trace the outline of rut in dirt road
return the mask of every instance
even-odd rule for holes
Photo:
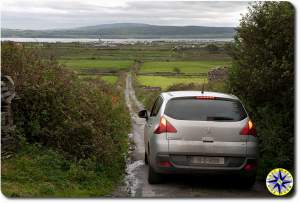
[[[123,184],[114,195],[114,197],[162,197],[166,198],[183,197],[208,197],[213,198],[228,197],[237,198],[250,197],[254,198],[261,197],[271,197],[263,183],[257,182],[252,189],[245,190],[239,189],[239,187],[231,184],[230,180],[225,180],[208,176],[204,177],[198,176],[183,176],[173,175],[166,178],[165,183],[156,185],[149,185],[147,179],[148,167],[144,162],[144,131],[145,119],[139,118],[134,109],[142,110],[144,107],[136,98],[134,89],[132,85],[132,79],[130,74],[128,74],[126,80],[125,97],[128,108],[130,112],[132,124],[132,133],[128,136],[133,144],[131,148],[130,155],[127,161],[126,174]]]

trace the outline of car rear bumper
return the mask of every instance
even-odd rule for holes
[[[187,163],[179,162],[174,160],[173,155],[164,154],[160,154],[156,156],[156,163],[153,167],[156,172],[164,174],[220,174],[232,174],[237,173],[235,174],[248,173],[256,173],[257,163],[257,158],[247,157],[242,158],[234,157],[225,157],[225,164],[216,166],[200,165],[192,165]],[[252,165],[251,170],[245,169],[246,165]]]

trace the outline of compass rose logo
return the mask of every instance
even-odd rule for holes
[[[269,191],[273,194],[277,196],[281,196],[285,195],[290,192],[293,186],[293,178],[291,174],[286,170],[282,168],[279,168],[272,170],[268,175],[266,179],[266,185]]]

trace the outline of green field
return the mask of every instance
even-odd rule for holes
[[[231,57],[225,51],[221,51],[212,53],[205,48],[206,43],[204,43],[202,48],[192,49],[184,49],[175,51],[173,48],[176,46],[185,44],[178,42],[171,43],[157,42],[159,43],[143,44],[144,43],[118,45],[117,47],[97,47],[92,44],[66,43],[46,43],[41,50],[43,56],[47,57],[54,57],[61,60],[85,59],[90,60],[90,59],[101,60],[132,60],[132,61],[136,59],[144,61],[167,61],[165,60],[174,61],[216,61],[231,60]],[[38,47],[40,47],[40,43],[26,43],[26,48],[31,49]],[[223,48],[223,43],[214,43]]]
[[[126,69],[130,68],[133,64],[133,61],[129,60],[110,60],[84,59],[72,59],[70,60],[60,60],[60,64],[61,63],[67,66],[66,67],[79,70],[86,69],[98,69],[103,70],[114,69],[118,70],[122,69]]]
[[[115,84],[117,81],[118,77],[116,76],[102,76],[101,79],[110,84]]]
[[[98,75],[81,75],[80,78],[85,79],[91,78],[92,79],[101,79],[108,83],[113,85],[114,84],[117,82],[118,78],[117,76],[111,75],[100,76]]]
[[[207,82],[207,78],[205,77],[195,77],[191,78],[185,77],[175,77],[157,76],[138,76],[137,79],[140,84],[145,86],[160,87],[164,90],[169,86],[180,83],[193,83],[202,84],[203,82]]]
[[[229,61],[181,61],[163,62],[159,61],[161,62],[145,62],[142,66],[140,70],[141,73],[165,72],[174,72],[174,69],[177,68],[183,73],[207,73],[210,68],[213,68],[217,66],[231,66],[231,62]]]

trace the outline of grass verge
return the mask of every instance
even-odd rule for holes
[[[13,158],[6,160],[2,160],[1,168],[2,172],[2,185],[1,189],[3,194],[8,197],[96,197],[111,194],[122,177],[124,167],[119,163],[115,163],[115,165],[107,166],[101,166],[97,164],[97,162],[89,159],[87,160],[76,161],[65,159],[59,152],[37,145],[26,144]]]

